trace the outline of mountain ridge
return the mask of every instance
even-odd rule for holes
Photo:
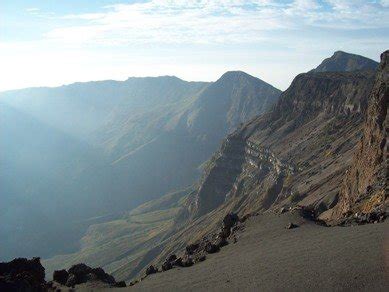
[[[46,210],[50,215],[54,206],[59,210],[56,217],[60,218],[68,211],[59,209],[58,200],[68,207],[75,202],[68,202],[65,198],[73,198],[73,194],[79,194],[79,203],[88,198],[100,198],[85,205],[88,214],[93,214],[97,217],[108,214],[112,218],[147,201],[192,184],[199,174],[198,168],[218,146],[226,131],[235,127],[236,123],[230,123],[228,127],[224,125],[226,118],[221,118],[218,125],[212,125],[213,112],[208,112],[201,117],[209,122],[198,123],[197,132],[189,132],[185,122],[178,124],[173,122],[190,112],[203,108],[202,101],[198,101],[204,89],[215,83],[184,81],[176,77],[162,76],[163,77],[131,78],[125,81],[111,81],[83,82],[55,88],[38,88],[0,93],[0,101],[8,106],[3,109],[17,109],[17,115],[3,115],[4,121],[0,126],[0,134],[7,133],[1,128],[15,123],[25,115],[38,120],[41,125],[47,126],[55,132],[54,136],[60,135],[72,137],[74,146],[80,142],[98,153],[90,167],[84,163],[88,156],[83,152],[72,154],[72,159],[68,159],[57,168],[58,180],[51,182],[52,172],[40,174],[48,179],[43,181],[15,166],[15,177],[30,182],[35,187],[22,189],[25,184],[21,184],[7,176],[2,176],[0,187],[6,185],[10,187],[9,197],[17,198],[20,193],[30,192],[36,198],[52,196]],[[28,152],[30,156],[39,157],[66,157],[67,149],[58,147],[54,141],[44,141],[38,127],[29,127],[29,136],[22,132],[27,126],[28,122],[16,129],[19,132],[0,139],[1,149],[6,142],[16,152],[27,153],[27,148],[20,145],[32,145],[37,138],[43,140]],[[39,253],[44,257],[54,255],[52,250],[42,249]],[[77,182],[78,191],[72,190],[72,194],[66,194],[71,184]],[[226,116],[223,108],[219,108],[217,99],[215,108],[220,116]],[[257,93],[248,103],[260,101],[264,97]],[[6,225],[12,227],[17,218],[7,218]],[[44,228],[36,224],[37,241]],[[78,214],[76,221],[89,222],[82,214]],[[209,127],[213,127],[213,135],[204,136]],[[235,98],[245,99],[245,92],[241,91]],[[73,251],[60,247],[61,253]],[[23,235],[20,231],[14,230],[15,234]],[[57,226],[59,232],[61,227],[60,220]],[[274,90],[277,97],[280,91]],[[260,108],[252,111],[258,113]],[[35,216],[30,222],[35,222]],[[47,146],[43,152],[43,145]],[[4,256],[13,257],[9,254]]]
[[[268,111],[254,117],[230,133],[216,152],[205,164],[202,178],[184,197],[180,196],[181,204],[174,218],[175,223],[155,245],[136,260],[136,264],[129,262],[111,272],[115,275],[128,275],[130,278],[140,274],[148,264],[162,264],[171,254],[182,251],[189,243],[201,241],[203,237],[217,231],[224,216],[230,212],[236,212],[241,216],[251,214],[273,212],[282,207],[286,209],[299,205],[313,211],[315,215],[319,216],[335,206],[338,201],[338,193],[343,174],[351,162],[352,153],[361,133],[364,115],[367,109],[367,99],[374,82],[374,71],[368,70],[355,72],[311,72],[298,75],[287,90],[283,92],[274,106]],[[55,261],[47,262],[51,268],[56,265]],[[239,76],[239,72],[231,75]],[[180,119],[186,121],[186,116]]]
[[[332,72],[343,71],[350,72],[348,71],[367,70],[377,70],[379,63],[375,61],[360,55],[353,54],[342,51],[336,51],[332,56],[326,59],[317,67],[308,72]]]

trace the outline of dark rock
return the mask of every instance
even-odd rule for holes
[[[219,251],[220,250],[219,246],[216,245],[212,243],[208,242],[206,246],[205,245],[205,250],[206,252],[212,254],[210,253],[215,253]]]
[[[173,267],[174,266],[177,266],[182,267],[183,265],[183,261],[181,257],[178,258],[172,262]]]
[[[239,222],[240,223],[238,223],[234,226],[232,227],[231,232],[231,233],[235,233],[239,231],[243,231],[245,227],[244,228],[244,224],[243,224]]]
[[[111,275],[107,273],[100,267],[96,268],[93,268],[91,272],[97,276],[98,280],[102,280],[100,281],[107,283],[112,284],[116,283],[115,278]]]
[[[222,237],[218,237],[220,238],[217,238],[214,244],[220,248],[224,247],[224,246],[228,245],[228,240],[227,242],[226,238]]]
[[[90,281],[96,281],[98,280],[98,276],[97,275],[93,273],[90,273],[86,275],[86,278],[87,282]]]
[[[69,274],[69,276],[66,283],[66,286],[71,287],[75,286],[77,283],[78,285],[78,281],[76,275],[73,274]]]
[[[191,255],[192,254],[199,248],[199,243],[193,243],[195,244],[191,244],[187,246],[186,245],[186,250],[187,254]]]
[[[182,262],[182,267],[189,267],[193,265],[194,263],[193,259],[190,257],[186,257]]]
[[[231,212],[224,217],[223,222],[223,226],[230,229],[233,225],[239,221],[239,218],[237,214],[232,212]]]
[[[150,265],[146,270],[146,275],[149,275],[157,273],[159,271],[152,265]]]
[[[40,258],[34,258],[30,260],[23,258],[19,258],[5,263],[0,263],[0,291],[44,291],[46,283],[45,280],[45,271],[43,267],[40,262]]]
[[[60,270],[54,271],[53,276],[53,280],[57,282],[62,285],[65,285],[67,281],[69,274],[66,270],[62,269],[64,270]]]
[[[85,264],[81,263],[79,264],[73,265],[68,271],[69,274],[73,274],[75,277],[76,284],[78,284],[85,283],[87,280],[87,276],[92,270],[93,269]]]
[[[229,228],[227,228],[223,226],[219,234],[219,237],[226,238],[228,238],[229,237],[231,233],[231,229]]]
[[[286,229],[293,229],[299,227],[299,226],[293,223],[289,223],[286,227]]]
[[[206,260],[206,256],[204,255],[200,255],[196,260],[198,261],[196,262],[201,262]]]
[[[165,261],[162,265],[162,271],[166,271],[171,269],[173,268],[172,263],[171,263],[167,261]]]
[[[125,281],[121,281],[116,283],[112,286],[117,287],[126,287],[126,285]]]
[[[170,255],[168,259],[167,260],[167,261],[172,262],[176,260],[177,258],[178,257],[174,254],[172,255]]]

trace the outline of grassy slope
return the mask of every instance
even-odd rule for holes
[[[137,273],[137,267],[139,263],[153,247],[157,245],[162,239],[175,225],[175,220],[180,214],[190,189],[187,189],[168,194],[159,199],[144,204],[133,210],[119,219],[104,223],[90,226],[86,234],[82,239],[82,247],[80,251],[69,255],[60,255],[42,262],[46,269],[47,278],[51,278],[52,272],[56,269],[67,268],[76,263],[84,262],[93,266],[102,266],[119,279],[128,279]]]

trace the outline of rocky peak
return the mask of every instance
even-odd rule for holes
[[[324,60],[319,66],[309,72],[345,72],[361,70],[376,70],[378,66],[377,62],[368,58],[359,55],[347,53],[342,51],[336,51],[331,57]]]
[[[222,138],[236,128],[239,124],[247,121],[271,108],[280,95],[281,91],[259,79],[243,72],[237,71],[232,71],[224,74],[215,82],[211,84],[201,92],[191,109],[186,113],[186,124],[190,132],[200,134],[204,137],[214,136]]]

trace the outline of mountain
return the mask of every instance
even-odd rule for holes
[[[309,72],[347,72],[361,70],[376,70],[379,64],[379,63],[375,61],[365,57],[359,55],[347,53],[342,51],[337,51],[330,57],[324,60],[319,66]]]
[[[318,211],[335,201],[338,188],[338,182],[347,165],[349,156],[357,140],[367,103],[367,98],[372,86],[374,73],[370,72],[353,73],[343,72],[311,73],[298,75],[287,90],[283,93],[272,111],[245,125],[242,129],[235,132],[225,140],[220,151],[213,157],[210,168],[205,171],[199,190],[190,207],[195,217],[203,215],[217,208],[230,198],[239,198],[239,208],[246,211],[265,210],[277,205],[289,204],[291,200],[307,206],[314,206]],[[330,184],[334,187],[330,191],[326,184]]]
[[[199,241],[219,229],[225,215],[231,211],[236,212],[241,217],[248,214],[266,213],[284,208],[300,206],[312,211],[313,216],[324,220],[328,210],[332,209],[339,201],[338,195],[345,172],[351,164],[352,155],[362,132],[363,121],[367,111],[368,100],[374,81],[375,72],[371,70],[350,72],[311,72],[297,75],[287,90],[283,92],[273,107],[240,126],[226,137],[221,146],[207,163],[203,164],[204,170],[201,179],[188,191],[180,199],[179,211],[170,219],[175,223],[163,231],[164,235],[157,240],[153,246],[133,256],[121,252],[115,253],[115,259],[121,259],[107,264],[95,263],[103,266],[120,279],[130,279],[140,274],[145,267],[151,263],[160,264],[173,253],[182,251],[188,243]],[[93,265],[99,248],[95,247],[93,257],[89,255],[86,249],[70,256],[74,264],[80,258]],[[61,266],[61,260],[53,259],[45,263],[51,269]],[[184,114],[182,120],[175,125],[185,125],[188,120]],[[216,84],[212,84],[200,94],[205,95]],[[159,206],[159,201],[151,201],[150,205]],[[228,75],[223,77],[218,81],[231,79]],[[188,127],[194,133],[195,127]],[[120,241],[121,236],[112,241]],[[164,206],[160,211],[167,212]],[[238,77],[234,71],[234,79]],[[218,91],[217,86],[212,92]]]
[[[269,109],[277,99],[281,92],[277,89],[259,79],[239,71],[226,72],[217,82],[208,87],[203,91],[190,109],[185,114],[185,122],[189,132],[193,134],[201,135],[206,139],[215,135],[219,137],[223,137],[244,122]]]
[[[369,99],[369,95],[373,87],[375,72],[370,70],[351,72],[311,72],[298,75],[287,90],[282,93],[278,101],[270,111],[250,121],[229,135],[223,142],[221,147],[207,164],[196,191],[189,194],[185,218],[189,218],[182,228],[159,245],[163,252],[152,262],[161,263],[172,253],[177,252],[188,243],[199,241],[219,228],[221,222],[226,214],[232,211],[240,215],[266,213],[299,206],[310,211],[313,217],[323,220],[327,219],[327,211],[338,205],[339,193],[345,171],[350,167],[353,153],[360,137]]]
[[[38,254],[44,257],[74,252],[80,248],[79,240],[90,225],[122,217],[122,213],[169,192],[191,185],[199,175],[199,168],[217,148],[224,135],[236,128],[238,124],[265,110],[275,102],[280,91],[258,79],[242,73],[236,73],[242,77],[208,83],[202,82],[188,82],[169,76],[150,78],[130,78],[125,81],[106,81],[79,83],[53,88],[33,88],[0,93],[1,108],[0,149],[7,149],[0,161],[9,171],[0,175],[0,191],[6,198],[6,212],[2,213],[1,243],[2,247],[0,258],[11,258],[15,256],[30,256]],[[212,110],[205,110],[211,97],[213,106]],[[39,244],[41,238],[46,238],[47,245]],[[228,86],[227,90],[221,91],[222,86]]]
[[[388,70],[389,50],[381,54],[381,63],[377,71],[335,72],[312,72],[298,75],[271,111],[247,123],[226,138],[222,146],[207,165],[197,190],[188,194],[187,209],[189,220],[174,234],[158,246],[162,251],[158,257],[149,263],[157,266],[168,263],[172,253],[181,259],[192,258],[195,263],[193,267],[187,268],[173,267],[171,271],[150,276],[135,284],[138,290],[168,289],[265,290],[311,289],[360,290],[367,286],[374,290],[384,290],[388,284],[385,271],[386,261],[382,254],[386,241],[388,196],[387,191],[387,180]],[[232,216],[237,218],[232,228],[228,227],[228,241],[219,241],[226,233],[226,227]],[[199,262],[196,257],[198,253],[207,255]]]

